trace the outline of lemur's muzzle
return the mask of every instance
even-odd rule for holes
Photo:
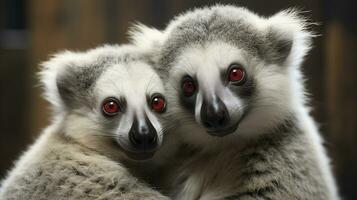
[[[132,143],[133,148],[137,149],[137,152],[151,152],[155,150],[158,146],[158,138],[156,129],[154,127],[146,115],[142,118],[144,119],[138,119],[138,117],[135,117],[131,128],[129,132],[129,138],[131,145]]]
[[[222,100],[219,97],[215,96],[209,100],[208,101],[205,97],[203,100],[200,114],[201,116],[201,120],[202,124],[206,129],[208,133],[214,136],[224,136],[229,134],[235,131],[236,130],[236,126],[232,127],[230,121],[231,121],[228,110],[226,106]]]

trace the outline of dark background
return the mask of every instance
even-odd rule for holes
[[[263,15],[268,16],[280,10],[290,7],[295,7],[308,12],[303,14],[320,24],[313,29],[322,35],[314,40],[314,48],[303,66],[303,70],[307,78],[307,86],[312,98],[313,115],[319,123],[329,154],[333,159],[333,164],[342,196],[346,199],[357,199],[357,92],[356,88],[357,84],[357,34],[356,1],[338,0],[306,0],[302,1],[280,0],[258,1],[259,0],[217,1],[185,0],[130,0],[125,1],[109,0],[30,0],[0,0],[0,179],[2,179],[14,161],[38,135],[48,123],[48,114],[47,103],[41,100],[36,76],[39,62],[47,60],[49,55],[63,49],[82,50],[106,43],[121,43],[126,42],[126,32],[131,23],[137,21],[162,29],[172,17],[185,10],[204,5],[211,5],[217,2],[245,6]]]

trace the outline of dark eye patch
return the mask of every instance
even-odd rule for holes
[[[254,79],[250,76],[249,75],[246,77],[246,81],[243,85],[237,86],[232,86],[230,87],[232,91],[236,92],[237,95],[242,98],[249,98],[253,96],[256,90],[256,85]]]
[[[180,102],[183,107],[191,113],[194,114],[195,110],[195,107],[197,94],[195,94],[189,97],[185,97],[182,95],[180,95]]]
[[[180,85],[181,86],[177,87],[181,89],[177,92],[179,92],[180,102],[183,107],[187,109],[186,110],[193,114],[194,114],[195,110],[195,106],[196,102],[197,92],[199,88],[195,77],[190,77],[187,75],[186,75],[182,77],[182,82],[181,80]],[[183,87],[183,82],[189,78],[195,85],[195,91],[190,95],[189,96],[184,94]]]
[[[147,94],[146,97],[147,103],[150,109],[151,107],[152,111],[154,111],[158,113],[162,113],[166,111],[167,105],[166,99],[163,94],[158,93],[154,93],[152,94]]]
[[[231,91],[235,92],[239,97],[243,98],[247,98],[252,97],[256,89],[255,86],[255,82],[253,76],[251,76],[245,69],[245,74],[244,81],[243,83],[238,85],[233,83],[229,81],[228,77],[230,70],[232,66],[239,66],[243,68],[243,66],[239,64],[234,63],[230,65],[229,66],[229,67],[220,71],[220,75],[221,77],[222,83],[231,89]]]
[[[103,116],[109,117],[107,116],[111,117],[116,116],[120,111],[120,113],[124,113],[126,110],[127,105],[126,100],[124,97],[117,98],[115,97],[108,97],[102,101],[101,107],[102,113],[105,115]],[[107,108],[112,109],[111,107],[108,107],[107,103],[111,103],[115,106],[113,107],[117,107],[117,111],[114,113],[107,110]]]

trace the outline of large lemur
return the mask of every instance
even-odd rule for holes
[[[45,96],[52,105],[54,111],[52,124],[48,127],[36,142],[21,157],[2,184],[0,191],[0,199],[46,200],[51,199],[107,199],[134,200],[140,199],[163,200],[168,198],[151,188],[140,179],[132,175],[131,171],[124,164],[134,162],[131,166],[147,169],[146,163],[138,161],[150,158],[162,143],[163,128],[161,122],[161,113],[165,111],[166,104],[164,96],[164,88],[160,78],[152,68],[147,55],[133,46],[105,46],[84,52],[73,52],[67,51],[56,55],[50,60],[44,63],[40,76],[45,89]]]
[[[309,23],[292,10],[285,10],[267,18],[258,16],[244,8],[217,5],[187,12],[174,19],[163,32],[139,24],[132,32],[133,42],[153,51],[161,70],[161,75],[166,85],[167,97],[170,104],[168,111],[179,125],[167,135],[169,141],[180,136],[182,144],[178,154],[173,157],[171,165],[167,166],[166,180],[160,186],[175,199],[190,200],[232,199],[299,200],[305,199],[314,200],[339,199],[328,160],[315,124],[309,113],[300,66],[310,47],[313,34],[307,30]]]

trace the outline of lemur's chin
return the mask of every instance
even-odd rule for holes
[[[156,151],[150,152],[139,152],[141,153],[127,152],[126,150],[126,154],[130,159],[138,161],[142,161],[149,160],[154,156],[155,152]]]
[[[156,152],[160,147],[161,146],[159,142],[157,140],[155,147],[151,146],[149,147],[151,148],[135,148],[138,147],[131,144],[132,143],[128,143],[125,141],[117,140],[116,143],[119,147],[125,154],[129,159],[137,161],[141,161],[148,160],[152,158]]]
[[[138,161],[148,160],[152,158],[156,152],[157,149],[155,149],[144,151],[142,150],[138,151],[132,148],[128,149],[124,148],[120,145],[122,150],[123,150],[126,156],[130,159]]]
[[[210,129],[206,129],[206,132],[212,136],[220,137],[224,137],[225,136],[233,133],[237,130],[238,126],[238,123],[235,124],[224,129],[218,129],[214,130]]]
[[[207,133],[212,136],[218,137],[222,137],[235,133],[237,130],[242,121],[245,117],[247,113],[245,111],[236,122],[232,122],[223,127],[218,128],[216,127],[208,127],[204,125],[204,127]]]

